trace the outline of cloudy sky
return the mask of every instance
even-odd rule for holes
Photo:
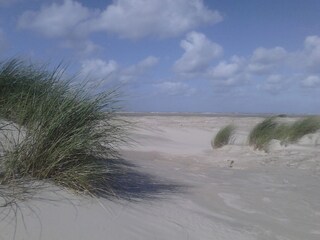
[[[114,86],[121,86],[126,100],[124,108],[128,111],[176,111],[199,112],[244,112],[257,113],[261,112],[286,113],[320,113],[320,0],[127,0],[0,0],[0,58],[21,57],[36,62],[49,63],[54,66],[62,62],[68,66],[70,74],[77,73],[80,78],[90,82],[101,91]]]

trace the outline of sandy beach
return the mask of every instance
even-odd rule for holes
[[[97,199],[79,197],[69,192],[49,186],[36,194],[32,199],[19,202],[18,206],[11,208],[0,208],[0,240],[14,239],[21,240],[79,240],[99,240],[103,239],[132,240],[170,239],[185,240],[248,240],[252,239],[267,240],[320,240],[320,136],[319,132],[305,136],[294,144],[282,145],[276,140],[272,141],[266,152],[253,149],[247,142],[249,131],[258,123],[262,121],[264,117],[254,116],[156,116],[131,115],[121,117],[135,123],[135,129],[131,131],[130,136],[135,142],[130,146],[121,146],[122,159],[116,166],[125,169],[127,173],[116,175],[113,183],[116,197],[108,199],[102,198]],[[236,131],[230,144],[218,149],[212,149],[211,141],[220,128],[231,123],[236,126]],[[284,118],[289,122],[298,118]]]

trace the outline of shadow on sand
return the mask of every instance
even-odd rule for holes
[[[186,186],[173,183],[168,181],[140,171],[139,167],[126,160],[120,159],[115,160],[100,160],[107,165],[108,172],[103,181],[95,182],[93,186],[98,190],[92,194],[96,197],[106,199],[113,201],[123,200],[131,202],[151,201],[153,200],[169,198],[171,195],[185,192]],[[73,199],[72,195],[61,193],[61,187],[54,187],[50,183],[47,189],[47,183],[39,181],[36,184],[31,181],[28,183],[24,182],[18,188],[16,193],[12,193],[11,188],[0,184],[0,222],[7,228],[13,228],[6,233],[13,237],[10,239],[16,239],[17,229],[23,226],[26,230],[29,228],[25,219],[26,216],[31,216],[38,220],[39,228],[42,229],[41,211],[37,207],[39,201],[51,204],[66,203],[71,204],[77,212],[77,205],[82,203],[77,200],[77,196]],[[38,195],[37,193],[42,191],[46,192],[48,189],[50,194]],[[31,199],[36,202],[27,201]]]
[[[116,199],[122,199],[131,201],[150,200],[161,198],[165,198],[172,194],[185,192],[187,186],[168,181],[168,180],[157,177],[147,173],[142,172],[139,170],[139,166],[134,165],[127,160],[121,159],[117,159],[115,160],[106,160],[107,168],[111,171],[107,175],[105,181],[97,184],[95,186],[98,190],[94,193],[99,197],[115,200]]]

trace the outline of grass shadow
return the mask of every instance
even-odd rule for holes
[[[109,160],[105,161],[107,167],[110,171],[105,178],[107,182],[96,182],[95,189],[97,189],[95,193],[96,196],[109,199],[122,199],[131,201],[150,200],[158,199],[167,197],[172,194],[181,193],[185,192],[187,186],[169,181],[155,176],[148,173],[140,172],[139,167],[125,159],[117,159],[115,160]]]

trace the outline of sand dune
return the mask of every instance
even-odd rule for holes
[[[114,184],[118,198],[106,199],[81,198],[65,191],[51,186],[35,195],[34,198],[20,203],[16,218],[12,212],[0,222],[0,239],[43,239],[47,240],[70,239],[131,239],[135,240],[166,239],[193,239],[242,240],[255,239],[268,240],[272,239],[283,240],[320,239],[320,204],[318,200],[320,192],[320,133],[307,135],[294,144],[284,145],[273,139],[267,152],[255,150],[247,144],[247,137],[251,128],[263,119],[259,117],[231,117],[179,116],[128,116],[127,119],[136,123],[136,129],[130,134],[137,143],[132,147],[123,146],[121,152],[125,161],[118,163],[128,171],[125,175],[118,175]],[[219,149],[212,149],[211,140],[222,126],[230,123],[234,123],[237,127],[233,142]],[[0,218],[6,215],[10,209],[0,207]]]

